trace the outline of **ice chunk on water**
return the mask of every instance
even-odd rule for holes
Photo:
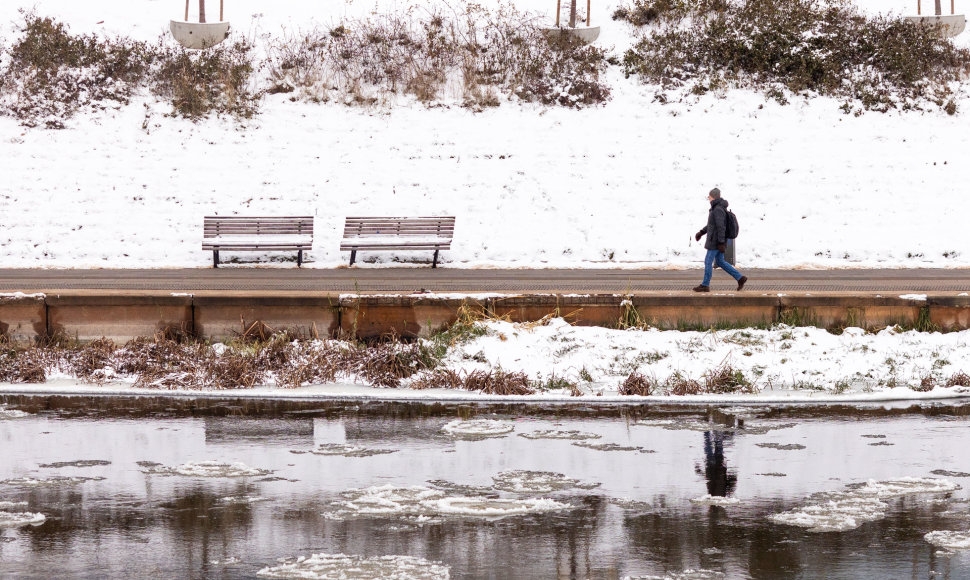
[[[342,495],[344,499],[333,504],[336,509],[326,515],[336,519],[345,519],[349,517],[368,516],[374,517],[389,516],[409,518],[419,522],[442,516],[466,516],[494,518],[569,509],[571,505],[547,499],[506,499],[449,495],[444,491],[421,486],[398,487],[386,485],[345,491]]]
[[[574,446],[586,448],[601,451],[633,451],[641,453],[654,453],[655,451],[636,446],[625,446],[613,443],[594,443],[586,441],[578,441],[571,444]]]
[[[240,477],[261,476],[269,474],[273,471],[251,467],[241,462],[229,463],[221,463],[217,461],[209,460],[198,462],[190,462],[171,467],[162,465],[151,466],[144,470],[145,474],[160,475],[177,475],[193,477]]]
[[[732,506],[740,504],[740,500],[734,497],[714,496],[707,494],[706,495],[691,499],[691,503],[703,505],[718,506],[724,507],[725,506]]]
[[[718,571],[702,569],[689,569],[682,572],[670,574],[663,576],[628,576],[623,580],[716,580],[726,578],[725,574]]]
[[[473,420],[459,420],[451,421],[442,428],[442,431],[456,437],[464,439],[480,439],[503,436],[514,431],[514,426],[511,422],[487,419],[475,419]]]
[[[0,420],[11,419],[17,419],[27,417],[33,414],[22,411],[14,409],[8,409],[6,405],[0,405]]]
[[[585,484],[575,479],[569,478],[561,473],[541,471],[513,470],[500,473],[493,477],[494,488],[499,490],[517,493],[532,494],[541,494],[574,488],[591,489],[600,485],[599,483]]]
[[[321,444],[317,448],[306,451],[298,450],[291,450],[291,453],[301,454],[306,453],[325,456],[364,457],[394,453],[398,450],[390,449],[371,448],[348,444]]]
[[[944,479],[906,477],[893,480],[879,482],[871,480],[864,484],[850,486],[844,491],[818,493],[811,497],[819,503],[768,516],[773,522],[807,528],[811,532],[847,531],[858,527],[867,522],[884,518],[889,507],[885,500],[915,494],[947,493],[960,489],[959,485]]]
[[[21,512],[14,512],[0,511],[0,528],[7,527],[16,527],[28,525],[40,525],[47,519],[44,515],[39,513]]]
[[[36,487],[66,485],[75,485],[90,481],[100,481],[106,479],[103,477],[86,477],[76,476],[72,477],[64,476],[50,476],[52,477],[41,478],[23,477],[4,480],[0,481],[0,484],[24,487]]]
[[[27,502],[20,502],[0,501],[0,510],[16,510],[27,507]]]
[[[257,576],[266,578],[320,580],[340,579],[371,580],[383,579],[396,580],[448,580],[450,576],[449,568],[440,563],[410,556],[381,556],[368,558],[356,555],[334,554],[314,554],[309,557],[301,557],[291,561],[284,561],[276,566],[263,568],[257,572]]]
[[[599,439],[601,435],[573,430],[563,430],[548,429],[544,430],[539,430],[528,433],[520,433],[519,436],[529,439],[555,439],[576,440]]]
[[[924,535],[924,539],[929,543],[937,547],[949,550],[963,550],[970,549],[970,531],[934,531]]]
[[[457,515],[487,517],[499,517],[564,510],[569,508],[569,505],[548,498],[522,499],[506,499],[459,497],[448,497],[431,502],[440,514],[447,515]]]
[[[76,460],[72,461],[56,462],[45,464],[39,464],[39,468],[52,468],[75,467],[84,467],[103,466],[110,465],[112,462],[105,460]]]
[[[268,501],[269,498],[258,496],[242,495],[240,496],[228,496],[220,498],[217,500],[220,504],[237,505],[246,505],[263,501]]]

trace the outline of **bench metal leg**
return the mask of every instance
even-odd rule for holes
[[[432,268],[436,268],[437,260],[438,262],[439,251],[440,250],[436,249],[434,255]]]
[[[356,255],[356,250],[352,250],[351,253],[349,266],[350,264],[351,266],[355,263]]]
[[[299,250],[298,253],[298,262],[297,260],[298,267],[302,267],[303,255],[303,250]]]
[[[213,250],[213,266],[214,268],[218,268],[219,260],[219,250]]]

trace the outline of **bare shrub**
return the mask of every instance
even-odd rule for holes
[[[959,372],[950,376],[950,378],[945,382],[945,387],[949,387],[960,386],[970,387],[970,375],[963,372]]]
[[[721,394],[722,393],[737,393],[742,392],[747,393],[754,392],[754,386],[744,375],[742,371],[735,369],[728,365],[722,365],[714,369],[707,371],[704,375],[704,392]]]
[[[498,106],[500,93],[526,101],[574,107],[604,102],[611,93],[601,77],[606,65],[605,51],[582,44],[568,36],[549,42],[535,19],[506,6],[493,11],[478,5],[469,5],[463,13],[444,14],[433,10],[421,18],[410,12],[383,14],[360,20],[349,20],[327,30],[316,30],[282,39],[269,49],[268,70],[276,92],[298,92],[294,97],[318,102],[335,99],[348,104],[373,104],[397,94],[410,94],[426,104],[441,100],[449,88],[459,93],[463,105],[474,107]]]
[[[182,48],[161,43],[155,47],[156,64],[151,73],[151,89],[155,94],[171,101],[175,115],[195,120],[205,117],[213,113],[229,115],[238,118],[250,118],[256,114],[260,95],[253,89],[251,80],[256,67],[252,44],[245,40],[241,39],[233,42],[225,42],[204,51],[188,51]]]
[[[69,352],[65,359],[66,370],[81,380],[98,383],[102,383],[107,378],[106,369],[110,370],[117,346],[110,339],[102,338],[77,347]]]
[[[4,112],[15,117],[23,124],[31,127],[42,125],[48,128],[64,128],[63,122],[84,107],[105,108],[104,100],[126,105],[147,72],[153,57],[145,44],[121,37],[111,39],[89,35],[71,35],[67,26],[48,17],[40,17],[32,12],[21,11],[24,21],[19,39],[10,47],[8,64],[0,75],[0,103]]]
[[[505,395],[527,395],[535,392],[526,374],[521,372],[507,372],[500,370],[478,371],[468,373],[463,384],[466,390],[478,391],[484,394]]]
[[[465,381],[459,373],[450,369],[436,369],[417,378],[409,384],[410,388],[418,390],[443,388],[447,389],[460,388],[464,388]]]
[[[928,392],[933,390],[937,386],[938,382],[937,378],[933,374],[928,374],[922,377],[921,377],[919,385],[911,386],[910,388],[915,391],[920,392]]]
[[[0,351],[0,382],[19,383],[42,383],[46,381],[49,360],[43,348],[34,347],[22,348],[8,348]]]
[[[424,362],[426,355],[422,346],[416,343],[408,344],[393,341],[386,343],[381,343],[371,346],[366,346],[350,349],[343,355],[343,366],[346,371],[356,374],[375,386],[399,387],[401,379],[410,377],[419,371],[426,368]]]
[[[678,371],[676,371],[665,380],[663,384],[664,391],[668,394],[680,396],[699,394],[703,392],[703,386],[698,381],[687,376]]]
[[[650,28],[622,58],[626,75],[638,75],[645,81],[667,88],[684,87],[696,95],[731,87],[751,87],[784,104],[788,100],[785,94],[812,92],[842,99],[844,111],[911,109],[928,102],[954,113],[955,105],[951,106],[952,82],[962,80],[970,70],[970,51],[958,47],[931,28],[913,24],[895,17],[862,15],[849,0],[775,0],[769,3],[756,0],[732,0],[689,3],[679,1],[635,0],[633,9],[626,9],[626,18],[639,24],[661,20],[663,24]]]
[[[647,396],[652,395],[656,386],[655,382],[646,376],[640,373],[633,371],[623,382],[618,389],[618,394],[623,395],[632,395]]]

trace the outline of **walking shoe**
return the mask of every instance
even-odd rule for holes
[[[694,293],[695,292],[710,292],[710,290],[709,286],[703,285],[699,285],[693,288]]]
[[[740,291],[742,290],[747,281],[748,280],[746,276],[742,276],[738,281],[737,290]]]

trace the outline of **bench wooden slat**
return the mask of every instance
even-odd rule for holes
[[[216,268],[219,262],[219,251],[298,251],[297,261],[298,266],[302,265],[303,251],[312,249],[313,224],[314,216],[205,216],[203,220],[203,250],[213,251],[213,263]]]
[[[346,217],[340,251],[351,251],[350,265],[354,263],[357,251],[362,250],[372,251],[377,250],[431,250],[435,252],[432,267],[436,267],[439,251],[450,249],[455,227],[455,216],[423,216],[419,217],[375,216],[367,217],[353,216]]]

